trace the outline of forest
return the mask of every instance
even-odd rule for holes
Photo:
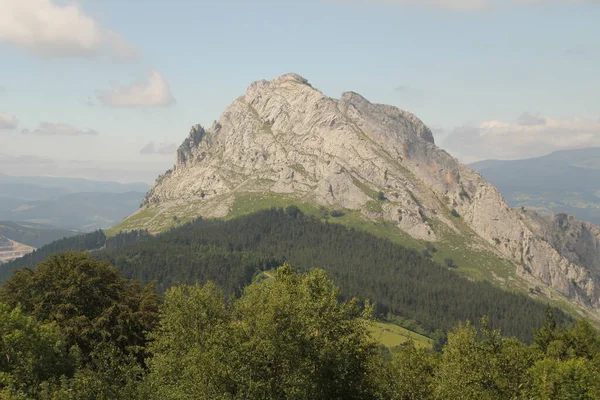
[[[124,277],[146,283],[155,282],[158,292],[163,293],[173,285],[214,282],[228,295],[239,296],[243,290],[260,272],[271,270],[287,262],[304,272],[316,267],[324,269],[345,295],[373,301],[377,316],[397,321],[413,330],[439,340],[456,325],[467,320],[476,321],[486,314],[492,328],[530,343],[535,330],[544,325],[546,305],[522,294],[505,291],[485,282],[476,282],[463,278],[446,265],[439,265],[420,253],[366,233],[304,215],[294,206],[284,209],[272,209],[226,221],[200,219],[155,236],[136,231],[108,238],[101,231],[60,240],[0,269],[0,279],[9,277],[12,269],[38,264],[53,253],[67,250],[88,251],[93,258],[107,261],[116,267]],[[554,309],[555,318],[560,324],[572,322],[562,310]]]
[[[543,326],[534,333],[531,345],[491,328],[487,317],[461,323],[450,330],[446,343],[439,349],[418,348],[411,342],[389,349],[378,344],[368,331],[376,310],[370,302],[345,296],[322,268],[301,272],[286,263],[242,289],[239,296],[233,296],[213,282],[174,285],[160,295],[153,286],[123,278],[111,264],[74,251],[51,256],[33,269],[21,269],[0,286],[0,400],[88,400],[295,399],[338,400],[487,399],[598,399],[600,395],[600,333],[585,320],[559,325],[551,308],[545,309]]]

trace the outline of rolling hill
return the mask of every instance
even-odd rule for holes
[[[89,231],[112,226],[137,209],[149,187],[144,183],[124,184],[113,182],[99,182],[81,179],[40,177],[16,177],[4,175],[0,175],[0,220],[13,221],[23,221],[30,224],[49,225],[70,230]]]

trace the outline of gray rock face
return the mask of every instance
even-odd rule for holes
[[[297,74],[287,74],[273,80],[253,82],[244,96],[235,100],[208,130],[196,124],[177,152],[177,164],[159,179],[144,201],[144,207],[157,210],[182,209],[197,216],[220,217],[228,214],[236,197],[242,194],[256,192],[286,195],[319,205],[360,211],[365,218],[383,218],[418,240],[439,241],[440,230],[432,228],[439,225],[458,233],[460,228],[450,215],[450,210],[456,210],[465,224],[476,234],[490,251],[517,264],[519,273],[528,280],[546,285],[588,307],[600,309],[600,229],[564,215],[548,218],[508,207],[498,191],[478,174],[436,146],[432,133],[416,116],[395,107],[371,103],[357,93],[345,92],[339,100],[327,97]],[[380,190],[387,200],[377,200]]]

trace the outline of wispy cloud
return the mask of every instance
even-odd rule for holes
[[[590,49],[586,47],[582,46],[574,46],[569,48],[564,51],[564,55],[568,56],[569,57],[586,57],[590,55]]]
[[[402,85],[400,85],[395,88],[394,91],[398,93],[404,93],[408,92],[412,90],[412,88],[410,85],[404,84]]]
[[[103,91],[99,91],[97,97],[102,104],[113,107],[145,107],[168,106],[175,103],[175,99],[172,94],[169,85],[158,71],[153,70],[146,80],[136,82],[129,85],[123,86],[116,84],[112,90]]]
[[[125,41],[119,33],[103,27],[93,18],[85,14],[81,7],[76,1],[60,2],[49,0],[2,0],[0,16],[0,40],[26,50],[38,56],[47,57],[71,57],[88,56],[100,53],[105,53],[119,59],[130,59],[138,56],[138,52],[132,45]]]
[[[417,0],[326,0],[340,3],[375,4],[401,5],[416,6],[422,6],[465,11],[481,10],[501,6],[508,4],[541,4],[562,3],[571,4],[594,3],[599,3],[600,0],[505,0]]]
[[[140,150],[140,154],[145,155],[159,154],[160,155],[171,155],[175,153],[177,146],[173,143],[162,143],[156,146],[154,142],[149,142]]]
[[[14,156],[0,153],[0,164],[5,165],[5,164],[18,165],[46,165],[55,164],[55,161],[48,158],[41,157],[33,155],[28,155]]]
[[[548,120],[544,117],[538,114],[534,115],[528,112],[526,112],[519,116],[516,121],[518,125],[523,126],[541,126],[546,124]]]
[[[0,112],[0,129],[10,130],[15,129],[16,129],[19,123],[18,119],[15,116],[3,113]]]
[[[484,122],[477,126],[464,126],[455,128],[446,138],[443,145],[466,162],[492,158],[499,159],[514,159],[538,156],[544,155],[556,150],[589,147],[600,146],[600,119],[593,119],[578,117],[559,119],[553,119],[549,117],[524,113],[515,122],[491,121]]]
[[[33,130],[25,129],[21,131],[24,134],[28,134],[46,136],[92,136],[99,135],[97,131],[90,129],[80,129],[68,124],[62,123],[57,123],[41,122],[37,128]]]
[[[488,5],[488,0],[327,0],[342,3],[373,4],[405,5],[435,7],[440,8],[464,10],[476,10],[484,8]]]

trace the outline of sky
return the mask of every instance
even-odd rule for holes
[[[357,91],[372,102],[390,104],[414,113],[433,130],[437,144],[465,163],[491,158],[512,159],[540,156],[556,150],[600,145],[600,0],[213,0],[0,0],[0,172],[12,175],[51,175],[126,182],[142,181],[150,183],[174,163],[176,149],[194,124],[210,125],[235,98],[241,96],[252,81],[273,78],[288,72],[298,72],[326,95],[337,98],[345,91]]]

